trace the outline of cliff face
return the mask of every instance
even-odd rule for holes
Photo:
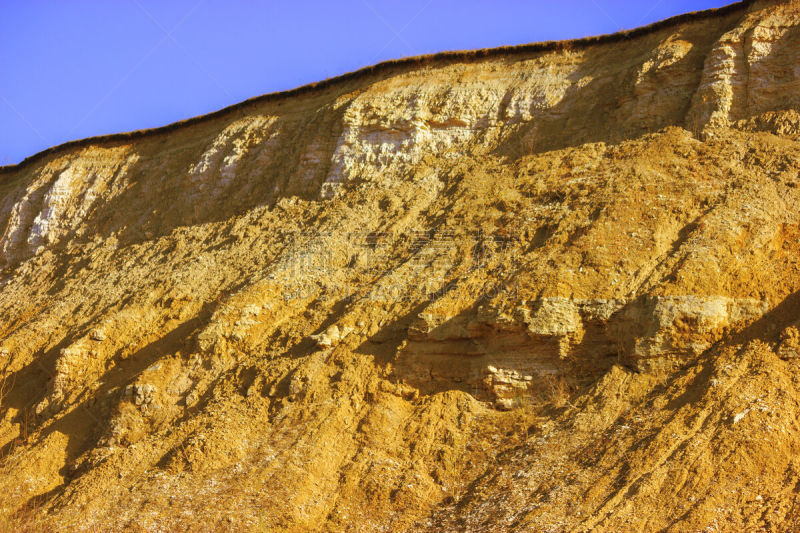
[[[86,529],[277,528],[303,530],[791,530],[800,526],[800,389],[800,261],[800,2],[756,1],[607,39],[399,62],[286,96],[259,99],[167,131],[80,142],[1,170],[0,199],[0,525]]]

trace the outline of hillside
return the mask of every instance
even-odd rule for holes
[[[163,128],[71,142],[0,171],[0,531],[797,531],[800,522],[800,1],[756,0],[672,19],[640,30],[593,39],[426,57],[392,62],[290,92],[259,97],[210,115]]]

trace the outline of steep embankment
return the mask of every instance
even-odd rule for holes
[[[394,63],[285,95],[260,98],[178,127],[69,144],[2,171],[0,217],[0,524],[42,524],[59,530],[245,528],[380,530],[789,530],[800,527],[800,353],[800,241],[800,2],[755,1],[609,38]]]

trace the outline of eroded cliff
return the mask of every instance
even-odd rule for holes
[[[625,36],[393,63],[293,93],[258,99],[174,128],[73,143],[0,171],[0,262],[0,524],[64,530],[106,529],[473,530],[589,531],[593,530],[791,530],[800,527],[800,358],[800,241],[800,1],[757,1],[670,21]]]

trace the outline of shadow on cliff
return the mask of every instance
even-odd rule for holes
[[[741,330],[732,334],[729,342],[735,344],[745,344],[751,341],[758,340],[768,343],[778,341],[778,336],[783,329],[800,321],[800,291],[795,291],[788,296],[772,309]]]
[[[416,323],[420,320],[419,316],[434,300],[423,301],[412,307],[408,312],[388,323],[359,346],[355,351],[372,355],[378,365],[391,365],[393,380],[409,385],[426,395],[453,390],[466,392],[481,400],[488,399],[489,393],[483,383],[488,365],[522,374],[534,374],[532,394],[541,395],[551,383],[550,379],[563,378],[565,386],[573,391],[584,390],[591,385],[618,361],[619,357],[615,342],[607,337],[604,325],[591,322],[585,324],[586,332],[581,339],[571,345],[569,358],[560,354],[560,340],[557,336],[531,335],[523,324],[506,328],[480,318],[482,307],[488,305],[503,287],[497,286],[488,288],[458,313],[427,331],[417,330]]]
[[[568,75],[569,86],[564,95],[557,104],[513,128],[496,150],[497,155],[516,158],[526,154],[544,152],[594,142],[615,144],[672,126],[683,126],[702,76],[704,62],[714,43],[727,27],[723,27],[717,32],[701,31],[690,26],[681,30],[673,29],[666,33],[656,33],[630,42],[628,46],[618,42],[615,46],[602,45],[581,50],[580,63],[592,70],[580,69]],[[653,59],[655,49],[672,35],[692,43],[691,49],[682,57],[669,66],[639,74],[646,61]],[[506,107],[500,106],[500,118],[505,115]]]
[[[194,178],[189,174],[192,166],[202,161],[205,154],[211,150],[219,131],[212,132],[200,142],[188,142],[188,147],[170,148],[157,143],[143,144],[139,159],[126,171],[127,187],[109,199],[98,201],[86,217],[85,226],[93,230],[82,238],[99,238],[104,240],[114,235],[120,247],[168,236],[175,228],[208,224],[232,219],[260,206],[273,207],[280,199],[295,197],[306,200],[318,200],[321,186],[330,170],[331,157],[344,125],[343,116],[346,105],[335,109],[322,103],[308,111],[308,120],[292,119],[279,134],[283,143],[270,149],[269,156],[265,160],[262,151],[263,145],[253,146],[237,163],[234,177],[227,179],[222,176],[223,153],[202,178]],[[326,154],[319,162],[309,161],[307,152],[312,146]],[[233,142],[228,142],[225,148],[233,150]],[[61,242],[76,238],[74,233]]]
[[[18,409],[18,413],[12,421],[21,425],[25,433],[13,441],[6,444],[0,452],[0,458],[8,457],[19,443],[34,447],[44,442],[55,433],[62,433],[67,439],[63,460],[65,464],[58,473],[66,480],[60,486],[46,493],[33,496],[26,505],[41,506],[82,474],[85,466],[73,462],[86,451],[98,444],[100,439],[106,434],[113,409],[127,385],[133,384],[146,369],[167,355],[190,351],[202,326],[212,314],[212,304],[206,304],[198,314],[175,327],[161,337],[142,347],[124,359],[120,359],[119,351],[108,360],[117,362],[95,381],[101,385],[90,395],[80,395],[75,401],[56,406],[57,411],[53,415],[37,416],[32,413],[34,404],[43,398],[42,392],[49,388],[47,384],[55,374],[55,362],[61,349],[73,342],[74,338],[66,339],[50,350],[34,357],[33,361],[10,377],[14,387],[2,407]],[[44,426],[53,416],[58,417],[48,425]],[[35,436],[37,442],[31,443],[27,440]],[[204,404],[207,398],[202,398],[198,404]]]
[[[639,404],[647,409],[658,403],[668,399],[663,409],[668,414],[660,424],[664,427],[674,427],[673,422],[686,416],[686,406],[692,405],[696,409],[707,409],[710,414],[702,424],[704,428],[721,426],[730,415],[719,404],[728,400],[724,397],[720,398],[717,394],[709,395],[709,391],[718,386],[715,382],[722,364],[718,360],[722,347],[736,347],[738,357],[748,350],[747,344],[753,341],[759,341],[769,344],[776,342],[779,333],[783,328],[797,323],[800,316],[800,290],[792,293],[771,310],[758,319],[741,329],[730,332],[699,356],[686,359],[683,366],[664,380],[654,385]],[[596,467],[604,456],[615,456],[618,443],[614,437],[621,425],[632,425],[636,422],[638,411],[624,412],[585,449],[578,450],[582,458],[580,462],[587,468]],[[627,454],[620,459],[616,460],[612,468],[605,467],[609,473],[614,472],[614,481],[609,485],[612,489],[602,503],[595,508],[600,511],[624,490],[627,496],[636,494],[637,486],[633,481]],[[628,452],[641,451],[658,444],[660,433],[652,433],[634,439],[628,446]],[[760,366],[752,372],[763,376],[764,383],[776,383],[781,381],[770,377],[771,373],[787,372],[779,366]],[[691,440],[685,440],[670,454],[670,458],[684,450],[690,445]],[[673,523],[677,523],[691,512],[690,508],[674,518]],[[584,453],[590,448],[593,453]]]
[[[15,440],[27,441],[29,435],[37,431],[47,419],[35,414],[34,409],[37,404],[46,398],[49,393],[51,384],[56,375],[56,362],[62,350],[72,344],[78,339],[87,334],[91,326],[105,310],[96,313],[76,327],[75,334],[64,338],[54,346],[47,350],[40,350],[32,356],[30,362],[18,370],[7,375],[4,379],[6,386],[0,407],[3,416],[7,416],[9,409],[13,409],[16,413],[10,421],[20,425],[21,434],[18,438],[6,444],[0,451],[0,457],[6,457],[16,444]]]

